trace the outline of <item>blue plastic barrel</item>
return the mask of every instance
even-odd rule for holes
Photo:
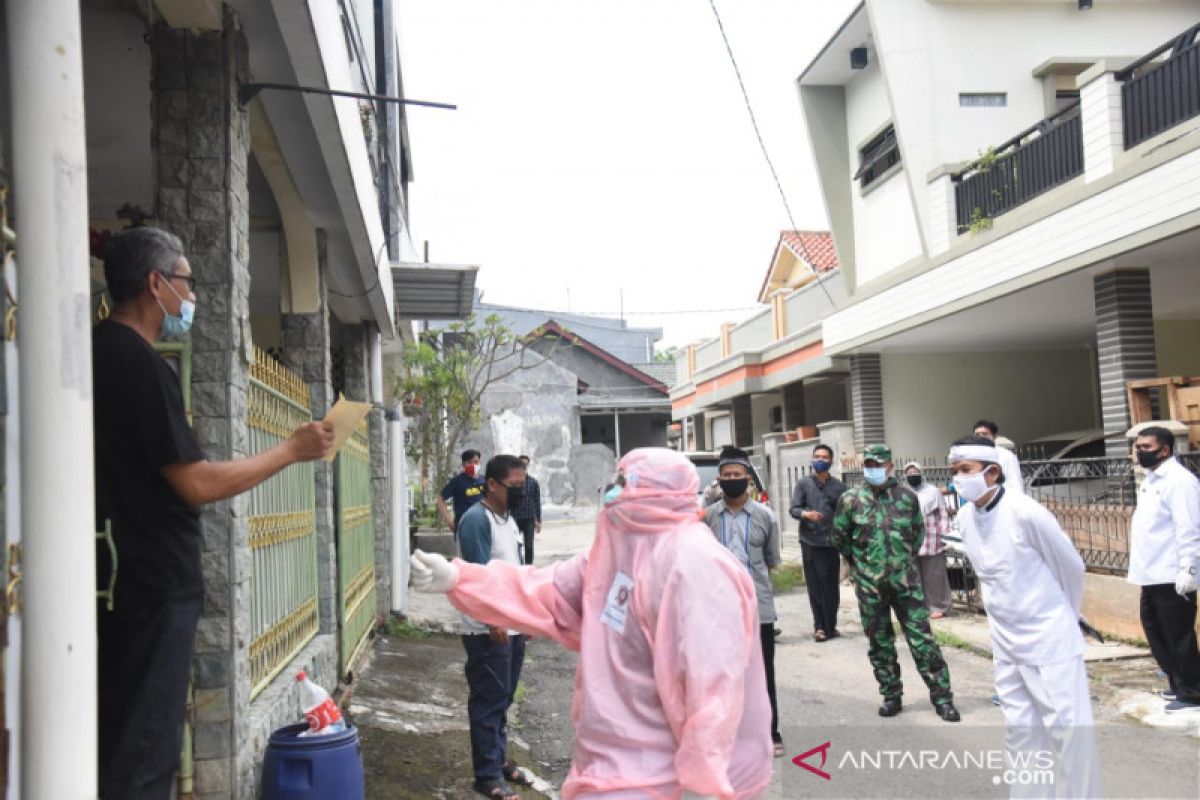
[[[356,727],[350,726],[343,732],[318,736],[298,737],[308,727],[304,722],[278,729],[271,736],[264,759],[262,770],[262,800],[365,800],[364,776],[360,745]]]

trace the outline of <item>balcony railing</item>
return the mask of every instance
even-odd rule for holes
[[[1023,131],[976,161],[954,176],[958,233],[989,227],[994,218],[1081,174],[1084,167],[1082,132],[1079,107],[1077,103]]]
[[[1131,148],[1188,119],[1200,115],[1200,23],[1138,60],[1116,76],[1122,83],[1122,105],[1125,148]],[[1164,61],[1155,61],[1165,53],[1170,53]]]

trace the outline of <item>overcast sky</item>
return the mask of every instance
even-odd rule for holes
[[[623,290],[625,315],[633,325],[665,328],[664,347],[717,336],[719,323],[749,317],[780,232],[790,224],[760,151],[708,0],[398,0],[402,66],[407,97],[457,103],[457,112],[412,108],[408,118],[414,168],[410,215],[416,245],[428,239],[432,262],[480,264],[479,285],[490,302],[556,310],[618,314]],[[799,229],[827,228],[794,81],[850,12],[858,0],[719,0],[717,4]]]

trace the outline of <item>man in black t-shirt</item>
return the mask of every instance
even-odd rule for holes
[[[206,461],[187,422],[178,378],[152,345],[162,335],[185,335],[196,307],[191,270],[178,238],[159,229],[142,227],[116,234],[105,249],[105,277],[115,310],[93,330],[94,444],[98,530],[111,523],[118,563],[112,611],[103,603],[98,610],[99,750],[100,798],[169,798],[180,754],[187,689],[204,593],[199,506],[245,492],[291,464],[324,457],[332,446],[332,429],[323,423],[306,423],[275,449],[223,464]],[[106,546],[99,547],[97,563],[97,585],[107,590],[113,566]]]
[[[457,538],[457,528],[463,514],[484,496],[486,483],[478,474],[481,457],[479,450],[467,449],[461,455],[462,471],[450,479],[441,491],[437,500],[437,505],[443,524],[447,525]],[[453,513],[452,519],[445,501],[452,501]]]

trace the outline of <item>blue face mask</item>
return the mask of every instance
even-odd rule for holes
[[[830,462],[827,460],[813,460],[810,465],[815,472],[827,472],[830,467]]]
[[[182,298],[179,294],[167,280],[166,285],[180,300],[180,312],[178,316],[170,314],[159,300],[160,307],[165,313],[162,330],[162,336],[170,338],[175,338],[184,336],[189,332],[194,318],[195,306],[194,302]]]
[[[604,495],[604,504],[608,505],[616,501],[623,491],[624,487],[619,484],[614,484]]]
[[[886,467],[864,467],[863,471],[864,479],[870,484],[874,486],[882,485],[887,479],[887,471]]]

